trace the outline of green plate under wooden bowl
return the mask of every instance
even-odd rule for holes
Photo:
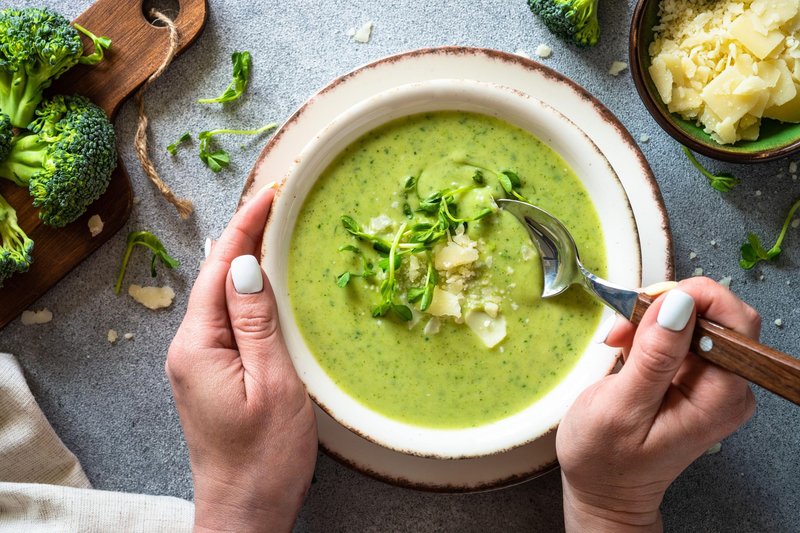
[[[661,127],[678,142],[695,151],[714,159],[737,163],[752,163],[773,160],[793,154],[800,153],[800,124],[785,123],[770,119],[762,119],[759,139],[755,141],[740,141],[732,145],[720,145],[692,121],[688,121],[669,111],[661,99],[648,70],[651,62],[648,50],[653,38],[653,27],[657,24],[659,0],[639,0],[634,11],[630,34],[629,55],[632,75],[638,92],[648,110]]]

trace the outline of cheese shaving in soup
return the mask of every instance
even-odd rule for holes
[[[762,117],[793,123],[800,122],[800,4],[799,0],[662,0],[659,7],[659,23],[654,29],[655,37],[649,48],[651,59],[650,74],[662,101],[668,106],[669,111],[696,122],[720,144],[731,144],[741,140],[756,140],[759,136]]]

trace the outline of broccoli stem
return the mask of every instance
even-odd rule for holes
[[[21,69],[12,74],[9,79],[3,79],[1,85],[11,87],[8,92],[0,91],[0,107],[9,117],[13,126],[19,128],[27,128],[33,119],[37,108],[43,99],[42,90],[50,85],[48,77],[32,75]]]
[[[38,135],[24,135],[13,139],[8,157],[4,161],[0,162],[0,176],[9,180],[20,186],[26,187],[34,174],[42,169],[47,153],[47,144],[40,141]]]
[[[5,249],[13,253],[17,253],[25,248],[25,235],[18,223],[16,212],[4,198],[0,195],[0,249]]]

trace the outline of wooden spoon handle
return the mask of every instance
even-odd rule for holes
[[[691,351],[697,355],[758,385],[800,406],[800,361],[791,356],[759,343],[737,332],[698,316],[691,343]],[[647,309],[655,298],[640,293],[630,322],[638,324]]]

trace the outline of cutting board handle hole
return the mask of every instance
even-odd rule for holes
[[[150,16],[150,11],[154,9],[162,13],[173,20],[175,20],[180,12],[180,0],[143,0],[142,7],[143,15],[148,22],[154,26],[159,27],[165,27],[164,23]]]

